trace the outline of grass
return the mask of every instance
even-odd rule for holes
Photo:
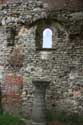
[[[24,123],[21,119],[20,117],[15,116],[8,114],[2,114],[4,115],[0,115],[0,125],[24,125]]]

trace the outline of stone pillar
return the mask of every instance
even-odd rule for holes
[[[45,80],[33,80],[33,83],[35,87],[35,94],[33,106],[32,115],[32,125],[47,125],[46,110],[45,99],[46,89],[50,82]]]

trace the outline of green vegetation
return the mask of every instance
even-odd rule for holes
[[[24,125],[24,123],[21,119],[20,117],[14,116],[7,114],[2,114],[4,115],[0,115],[0,125]]]
[[[47,113],[48,115],[47,119],[48,117],[48,121],[59,121],[63,123],[65,123],[71,125],[75,124],[76,125],[83,125],[83,116],[80,116],[76,114],[68,115],[68,114],[64,112],[56,113],[49,112]]]
[[[2,101],[2,95],[1,86],[1,82],[0,84],[0,114],[3,114],[3,110]]]

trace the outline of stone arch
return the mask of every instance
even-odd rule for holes
[[[63,41],[67,41],[68,39],[67,31],[66,30],[62,24],[62,23],[59,22],[59,21],[52,19],[45,19],[41,20],[38,20],[40,21],[35,24],[37,26],[36,31],[35,39],[36,43],[36,50],[56,50],[58,43],[59,45],[61,41],[62,44]],[[49,48],[48,46],[45,46],[43,45],[44,41],[44,37],[43,39],[44,34],[43,34],[45,29],[49,29],[53,32],[51,34],[53,35],[49,35],[50,39],[51,39],[50,44]]]

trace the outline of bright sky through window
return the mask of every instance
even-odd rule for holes
[[[52,48],[52,30],[48,28],[46,28],[43,32],[43,48]]]

